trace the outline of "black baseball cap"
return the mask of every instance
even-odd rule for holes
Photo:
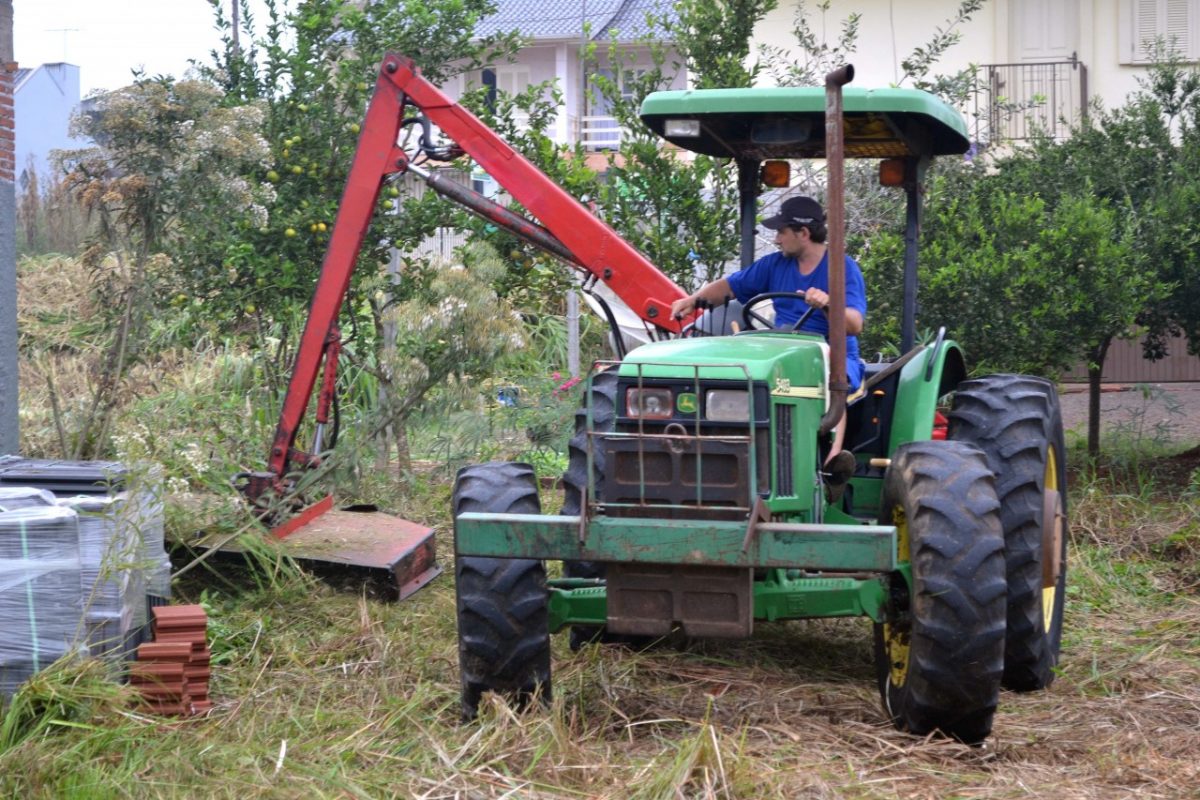
[[[823,208],[815,199],[805,196],[799,196],[787,199],[782,203],[778,214],[763,220],[761,224],[768,229],[777,230],[789,225],[797,226],[826,221]]]

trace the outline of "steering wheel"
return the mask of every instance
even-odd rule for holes
[[[757,294],[748,300],[744,305],[742,311],[743,321],[747,330],[754,328],[753,323],[757,322],[769,329],[775,328],[772,322],[762,315],[753,310],[753,306],[774,298],[789,297],[804,303],[802,295],[794,291],[776,291]],[[789,330],[793,332],[798,331],[814,312],[819,309],[810,305],[793,326]]]

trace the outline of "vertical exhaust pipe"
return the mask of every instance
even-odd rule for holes
[[[830,405],[821,421],[820,434],[826,434],[835,428],[844,414],[849,387],[846,366],[847,351],[845,317],[846,303],[845,260],[844,143],[842,87],[854,79],[854,66],[847,64],[827,74],[825,83],[826,95],[825,124],[825,152],[827,163],[827,182],[826,209],[827,217],[830,300],[829,316],[830,373],[829,377]]]

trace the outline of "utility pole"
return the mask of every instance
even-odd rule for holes
[[[571,377],[580,377],[580,312],[578,291],[572,287],[568,289],[566,299],[566,323],[568,342],[568,371]],[[586,55],[589,33],[587,22],[587,0],[581,0],[581,26],[578,65],[580,76],[580,89],[577,102],[577,141],[581,140],[585,127],[583,118],[587,109],[587,96]]]
[[[240,25],[239,18],[239,0],[231,0],[231,14],[232,42],[233,54],[235,57],[240,56],[240,50],[239,29]]]
[[[13,101],[13,79],[17,66],[13,59],[13,0],[0,0],[0,454],[17,453],[19,445],[18,413],[19,409],[18,378],[17,305],[15,228],[15,117]]]

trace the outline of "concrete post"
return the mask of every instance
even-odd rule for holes
[[[15,224],[15,123],[13,103],[13,79],[17,66],[13,60],[13,0],[0,0],[0,454],[18,452],[18,359]]]
[[[571,377],[580,377],[580,309],[578,292],[574,289],[569,289],[566,298],[566,322],[568,341],[568,371]]]

